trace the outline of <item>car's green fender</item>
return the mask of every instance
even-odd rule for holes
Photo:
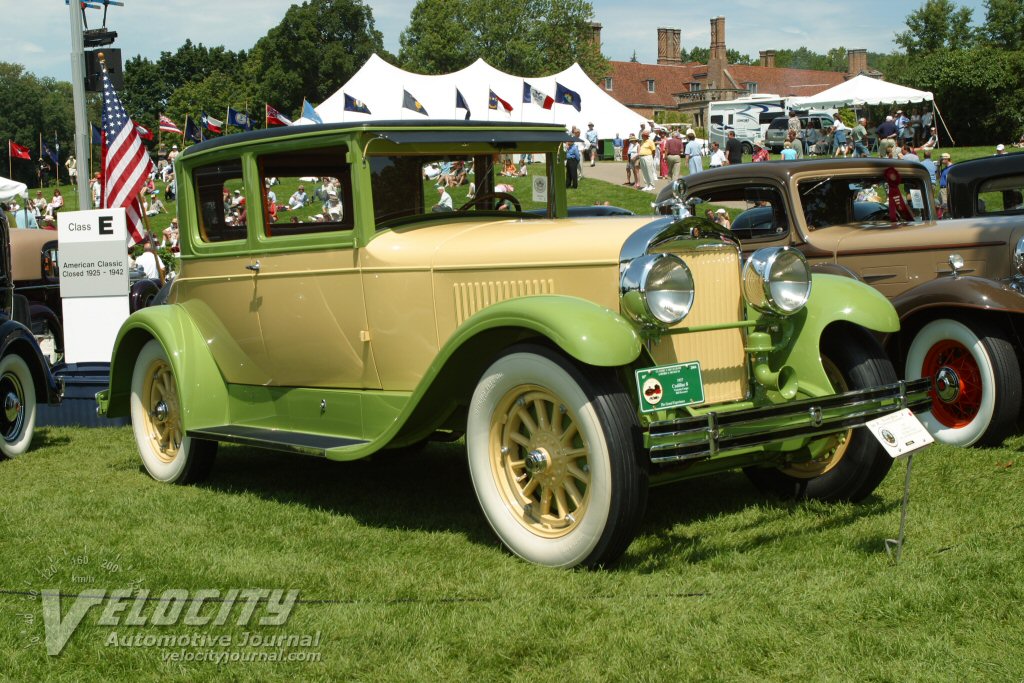
[[[834,394],[820,361],[821,336],[829,325],[839,322],[854,324],[879,333],[891,333],[899,330],[899,318],[892,304],[877,290],[857,280],[836,275],[813,274],[811,295],[805,308],[788,321],[792,334],[792,343],[773,353],[770,360],[773,369],[787,364],[797,371],[801,393],[810,396]]]
[[[546,339],[569,356],[585,364],[606,367],[627,366],[640,356],[642,341],[636,328],[619,314],[585,299],[558,295],[539,295],[508,300],[483,308],[468,319],[446,340],[399,415],[378,438],[386,444],[397,436],[400,443],[410,442],[428,435],[437,425],[437,421],[454,411],[471,394],[484,371],[504,350],[520,342]]]
[[[181,306],[170,304],[145,308],[135,312],[124,323],[118,333],[111,362],[109,390],[98,396],[101,411],[109,417],[129,416],[132,376],[136,359],[142,348],[151,339],[156,339],[163,345],[177,379],[183,426],[187,429],[228,424],[228,392],[222,376],[203,337],[189,315]]]
[[[484,308],[465,321],[445,343],[435,362],[443,363],[453,352],[468,340],[489,329],[498,328],[522,328],[534,331],[548,338],[569,355],[583,363],[596,366],[613,367],[628,364],[638,357],[642,345],[640,335],[635,327],[619,314],[583,298],[558,295],[538,295],[507,300]]]

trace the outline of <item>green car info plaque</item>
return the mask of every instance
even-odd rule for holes
[[[645,413],[704,403],[705,399],[699,361],[642,369],[635,372],[641,411]]]

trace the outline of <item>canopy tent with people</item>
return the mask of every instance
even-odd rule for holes
[[[804,109],[831,109],[848,108],[855,109],[871,106],[925,103],[930,105],[945,129],[951,140],[953,140],[930,91],[919,90],[861,74],[814,95],[790,99],[789,106]]]
[[[340,89],[314,109],[323,122],[417,119],[558,123],[568,128],[575,126],[584,129],[592,122],[602,139],[610,139],[639,129],[646,119],[618,102],[590,79],[577,63],[554,75],[535,77],[514,76],[498,70],[481,59],[459,71],[442,75],[415,74],[393,66],[374,54]],[[412,97],[416,106],[410,108],[408,95]],[[313,123],[308,117],[295,123]]]

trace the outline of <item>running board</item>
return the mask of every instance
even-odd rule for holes
[[[335,436],[234,425],[226,425],[200,429],[188,430],[185,435],[192,438],[238,444],[261,448],[325,457],[329,450],[364,445],[369,442],[364,440]]]

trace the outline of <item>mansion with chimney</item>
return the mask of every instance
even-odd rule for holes
[[[755,94],[771,94],[783,97],[812,95],[837,85],[859,74],[880,77],[880,73],[867,66],[867,51],[863,49],[847,50],[847,73],[775,67],[775,50],[761,50],[759,65],[728,64],[725,34],[725,17],[711,18],[710,56],[707,64],[681,62],[680,29],[658,28],[658,64],[645,64],[627,61],[610,61],[611,71],[606,77],[596,82],[614,99],[648,119],[655,119],[658,112],[678,112],[693,121],[694,126],[705,126],[708,102],[734,99]],[[601,25],[594,23],[593,36],[599,47]]]

